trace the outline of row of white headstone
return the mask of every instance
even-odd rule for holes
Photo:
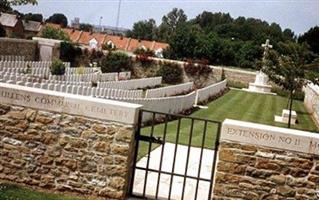
[[[130,80],[118,81],[102,82],[98,82],[97,85],[98,88],[111,88],[127,90],[141,89],[143,88],[154,87],[162,84],[162,77],[152,77],[150,78],[134,79]]]
[[[14,68],[50,68],[52,64],[52,61],[0,61],[0,70],[2,67],[11,68],[9,67]],[[70,64],[71,63],[67,62],[62,63],[64,64],[66,68],[70,68]]]
[[[9,73],[0,73],[0,80],[3,80],[0,82],[5,82],[11,80],[16,82],[20,81],[27,82],[41,82],[41,78],[35,77],[33,77],[27,74],[23,74]]]
[[[51,73],[51,72],[50,68],[21,68],[13,67],[15,68],[7,67],[2,67],[1,69],[0,67],[0,72],[3,73],[8,73],[23,74],[27,74],[43,78],[48,78]]]
[[[194,83],[192,82],[188,82],[186,83],[175,85],[164,87],[156,88],[152,89],[148,89],[146,92],[145,98],[156,98],[172,96],[189,92],[193,89],[194,85]]]
[[[24,56],[10,55],[0,55],[0,61],[24,61],[25,59],[25,57]]]
[[[142,98],[143,92],[142,90],[123,90],[106,88],[86,87],[87,86],[57,84],[47,83],[38,83],[30,82],[16,81],[10,80],[5,82],[5,83],[11,84],[15,84],[29,87],[45,89],[60,92],[73,94],[77,95],[90,96],[94,97],[107,99],[128,98]],[[0,81],[4,82],[1,78]]]
[[[196,91],[190,93],[185,95],[174,96],[170,97],[153,98],[131,99],[116,99],[122,101],[139,104],[144,105],[143,109],[148,110],[165,113],[176,114],[180,113],[186,110],[193,108],[194,105],[197,105],[197,102],[203,102],[225,90],[227,87],[227,80],[211,85]],[[146,112],[144,117],[143,115],[143,121],[147,121],[152,118],[152,114]]]
[[[225,80],[220,82],[219,82],[203,88],[197,90],[197,96],[195,105],[197,105],[199,103],[207,101],[209,98],[216,95],[220,92],[224,90],[227,86],[227,80]]]

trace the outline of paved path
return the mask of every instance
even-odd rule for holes
[[[188,166],[187,175],[197,177],[198,173],[201,148],[191,147]],[[214,153],[213,150],[204,149],[203,154],[202,164],[200,178],[211,179],[211,171]],[[186,165],[188,146],[178,145],[174,173],[180,174],[184,174]],[[175,144],[169,143],[165,143],[162,168],[162,171],[168,172],[172,172],[173,161],[174,157]],[[146,195],[151,197],[155,196],[158,177],[158,173],[152,172],[148,172],[148,175],[146,191]],[[161,174],[160,179],[159,194],[159,198],[163,198],[165,199],[168,197],[171,175]],[[173,176],[172,192],[171,199],[181,199],[184,177]],[[135,176],[133,193],[143,193],[144,182],[145,178],[145,171],[141,170],[136,170]],[[163,146],[160,146],[150,153],[150,158],[149,169],[159,170],[161,152]],[[184,197],[185,200],[193,200],[195,196],[196,185],[197,181],[194,179],[186,179],[186,183]],[[208,198],[209,186],[209,182],[204,181],[200,181],[197,199],[204,200]],[[137,167],[146,167],[147,163],[147,155],[137,163]]]

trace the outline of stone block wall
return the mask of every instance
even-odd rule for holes
[[[107,199],[124,199],[126,194],[130,173],[129,166],[131,161],[132,143],[134,132],[132,125],[126,125],[119,123],[98,120],[66,114],[44,111],[23,107],[0,104],[0,180],[9,180],[18,183],[59,191],[68,191],[103,197]]]
[[[319,199],[319,156],[296,152],[243,144],[232,142],[222,142],[220,147],[219,156],[219,160],[215,177],[214,195],[213,199],[245,199],[249,200],[258,199],[298,199],[302,200],[309,199]]]
[[[38,60],[38,51],[37,42],[35,41],[20,39],[4,38],[0,38],[0,55],[12,55],[23,56],[25,57],[25,61],[34,61]]]

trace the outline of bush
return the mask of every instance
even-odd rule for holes
[[[64,75],[65,73],[65,67],[64,63],[60,60],[59,59],[55,59],[52,63],[51,68],[51,74],[54,75]]]
[[[41,37],[51,39],[61,40],[66,41],[70,41],[70,40],[69,36],[64,33],[63,30],[59,29],[56,29],[52,27],[47,27],[45,28],[44,28],[42,32]]]
[[[273,86],[271,90],[274,94],[275,92],[278,96],[289,97],[290,95],[290,93],[288,91],[284,90],[281,88],[277,86],[274,87]],[[294,96],[294,100],[298,100],[303,101],[305,96],[304,92],[300,89],[300,90],[295,91]]]
[[[63,42],[61,43],[60,54],[60,59],[64,62],[70,62],[72,67],[76,67],[76,60],[82,56],[82,52],[81,48],[80,48],[76,46],[72,43],[67,42]]]
[[[164,63],[164,65],[162,65],[160,69],[157,73],[157,75],[162,76],[164,84],[165,83],[172,84],[176,84],[182,82],[183,78],[183,70],[178,64],[170,63]]]
[[[191,75],[194,76],[208,75],[209,74],[213,71],[212,70],[208,65],[203,63],[199,63],[197,64],[193,63],[193,61],[189,60],[191,61],[189,61],[185,64],[184,65],[184,69],[186,73]]]
[[[131,59],[127,54],[119,52],[110,52],[107,56],[102,59],[100,63],[101,70],[103,73],[116,72],[127,71],[131,71],[132,69],[132,64]]]
[[[240,89],[249,87],[247,86],[249,85],[242,82],[234,81],[229,81],[228,79],[227,83],[228,87],[236,88]]]

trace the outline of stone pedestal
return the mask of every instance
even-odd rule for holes
[[[267,84],[269,79],[268,76],[261,71],[259,71],[258,73],[257,71],[255,82],[253,83],[249,83],[249,88],[247,89],[243,89],[246,91],[259,93],[270,94],[276,95],[275,93],[271,93],[271,90],[272,86]]]
[[[282,112],[282,116],[275,116],[275,122],[278,122],[288,124],[289,120],[289,110],[285,109]],[[294,111],[292,111],[291,114],[291,124],[294,125],[296,124],[297,118],[297,113]]]
[[[56,58],[57,60],[60,56],[60,45],[61,41],[60,40],[56,40],[43,38],[33,37],[32,39],[38,42],[39,54],[39,60],[42,61],[51,61],[55,59]]]

